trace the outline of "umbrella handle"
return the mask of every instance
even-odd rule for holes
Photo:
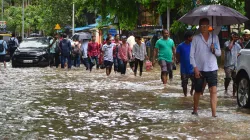
[[[214,33],[213,26],[213,15],[212,18],[212,45],[213,43],[213,31]]]

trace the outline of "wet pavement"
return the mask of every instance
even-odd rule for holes
[[[123,76],[116,74],[112,71],[111,76],[107,77],[104,70],[94,70],[90,73],[82,67],[68,71],[54,68],[18,68],[12,69],[9,63],[6,70],[1,64],[0,77],[0,139],[62,139],[66,140],[71,139],[141,139],[235,139],[250,139],[250,109],[242,109],[237,107],[236,99],[231,97],[231,94],[224,94],[223,82],[224,76],[223,71],[219,71],[218,101],[217,118],[211,118],[209,95],[207,90],[201,98],[199,112],[199,116],[195,116],[191,115],[193,102],[191,96],[183,97],[180,78],[178,71],[175,71],[174,80],[165,87],[161,84],[160,77],[160,70],[156,68],[150,72],[144,72],[142,77],[135,77],[129,69],[127,75]]]

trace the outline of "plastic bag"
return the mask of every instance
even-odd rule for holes
[[[153,69],[153,66],[151,61],[147,60],[145,65],[146,67],[146,71],[149,71]]]

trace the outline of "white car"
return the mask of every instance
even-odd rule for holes
[[[237,90],[237,102],[240,107],[250,107],[250,48],[245,48],[241,50],[237,60],[237,72],[236,76]]]

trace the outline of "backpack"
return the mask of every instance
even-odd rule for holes
[[[2,43],[0,45],[0,52],[3,52],[5,49],[3,44],[4,42],[3,40]]]
[[[69,56],[70,54],[71,45],[70,41],[69,41],[65,39],[64,38],[61,42],[60,40],[61,55],[64,56]]]
[[[13,50],[16,46],[15,38],[11,39],[10,37],[10,40],[8,42],[8,47],[11,49],[9,50]]]
[[[80,44],[76,45],[75,45],[73,50],[73,54],[78,55],[80,55],[81,51],[79,47],[78,49],[78,45]]]

